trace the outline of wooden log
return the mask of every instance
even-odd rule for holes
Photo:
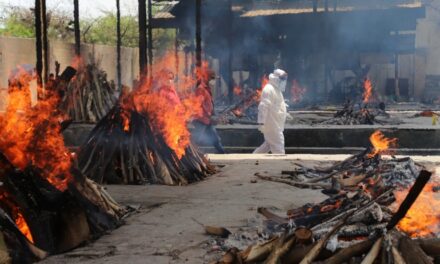
[[[270,240],[262,244],[258,244],[256,245],[250,246],[245,250],[241,252],[241,256],[244,262],[247,263],[253,263],[263,261],[269,256],[277,242],[279,238],[280,237],[275,237]]]
[[[366,256],[362,261],[361,264],[373,264],[374,260],[375,261],[379,254],[382,247],[383,237],[378,238]]]
[[[271,212],[266,208],[262,207],[258,207],[260,208],[257,208],[257,212],[267,218],[267,219],[272,221],[278,224],[285,224],[289,222],[289,219],[281,217]]]
[[[410,264],[414,263],[423,264],[432,264],[434,263],[432,259],[426,255],[426,254],[417,243],[412,240],[408,237],[404,236],[400,239],[399,244],[399,249],[402,254],[402,256],[406,263]]]
[[[394,263],[397,264],[406,264],[406,262],[399,251],[398,250],[395,246],[392,246],[391,249],[392,254]]]
[[[369,239],[362,242],[353,245],[347,248],[342,249],[335,254],[331,257],[325,260],[325,264],[338,264],[342,263],[347,262],[352,258],[358,256],[360,256],[365,253],[373,246],[375,240]]]
[[[282,263],[299,263],[307,254],[316,244],[315,242],[314,244],[308,245],[298,245],[292,248],[284,257]]]
[[[350,187],[358,185],[361,182],[366,178],[366,174],[362,174],[364,175],[360,175],[349,177],[350,178],[341,179],[337,179],[337,180],[343,189],[345,187]]]
[[[236,247],[229,249],[222,257],[220,261],[213,262],[216,264],[241,264],[242,262],[242,260],[239,254],[239,251]]]
[[[415,242],[418,243],[425,253],[432,256],[439,256],[440,254],[440,238],[431,238],[429,239],[416,239]]]
[[[230,231],[225,228],[221,227],[213,226],[208,226],[204,225],[204,227],[206,234],[217,236],[224,238],[227,238],[231,233]]]
[[[338,222],[330,232],[320,239],[312,249],[311,249],[300,263],[301,264],[309,264],[313,262],[316,257],[317,257],[332,235],[336,233],[343,225],[345,225],[347,218],[353,213],[349,213],[345,215],[343,219]]]
[[[310,229],[303,227],[298,227],[294,232],[296,240],[296,243],[301,244],[307,245],[312,243],[313,241],[313,233]]]
[[[277,241],[269,256],[264,263],[267,264],[278,264],[281,260],[293,246],[295,242],[295,238],[294,234],[283,234]]]

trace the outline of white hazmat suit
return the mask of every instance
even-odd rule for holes
[[[285,90],[287,79],[287,73],[282,70],[278,69],[269,75],[269,82],[263,89],[259,106],[258,107],[258,123],[263,125],[258,129],[264,134],[264,143],[253,152],[255,153],[268,153],[269,151],[273,154],[285,154],[284,128],[287,115],[287,108],[284,100],[283,93]]]

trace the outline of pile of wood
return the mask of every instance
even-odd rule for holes
[[[78,170],[72,169],[73,180],[69,182],[66,190],[61,191],[46,180],[38,169],[30,165],[24,170],[20,170],[13,166],[5,156],[0,153],[0,225],[1,229],[0,236],[0,259],[2,263],[27,263],[40,260],[48,255],[68,251],[90,240],[98,237],[122,224],[122,218],[127,212],[125,208],[117,204],[106,192],[103,188],[85,177]]]
[[[366,148],[365,150],[342,161],[338,162],[327,168],[309,168],[297,163],[295,170],[282,171],[280,175],[270,175],[262,173],[257,173],[256,176],[264,180],[279,182],[288,184],[296,187],[303,188],[323,189],[323,192],[327,194],[338,193],[342,190],[354,190],[362,186],[362,188],[371,188],[373,192],[375,188],[381,188],[384,186],[408,186],[413,183],[419,172],[424,167],[418,164],[408,157],[402,158],[391,157],[384,159],[380,154],[371,156],[372,148]]]
[[[148,117],[133,110],[127,110],[117,105],[101,120],[91,132],[85,144],[81,147],[78,155],[79,165],[82,172],[90,178],[100,183],[119,184],[151,184],[184,185],[202,180],[208,175],[213,173],[214,169],[202,154],[191,144],[186,149],[184,155],[180,160],[176,154],[166,143],[163,137],[152,131]]]
[[[66,85],[77,71],[69,66],[59,77],[57,68],[56,78],[47,83],[46,89],[37,88],[41,96],[35,105],[27,104],[20,106],[19,102],[28,100],[31,76],[21,83],[22,87],[10,86],[9,93],[9,103],[5,111],[0,117],[0,197],[0,263],[28,263],[40,260],[48,255],[68,251],[107,232],[122,224],[123,217],[128,210],[114,201],[101,186],[87,178],[76,169],[74,157],[65,146],[61,132],[63,128],[64,113],[60,109],[60,96]]]
[[[342,109],[336,112],[333,118],[320,122],[318,124],[337,125],[371,125],[378,124],[382,125],[385,123],[382,121],[377,119],[378,116],[390,117],[384,110],[379,108],[373,108],[368,104],[356,104],[352,101],[348,101],[344,103],[344,104]]]
[[[73,121],[80,122],[96,122],[104,117],[117,101],[115,94],[115,85],[107,80],[107,75],[104,71],[100,69],[98,63],[89,63],[91,64],[84,65],[80,64],[75,78],[68,84],[63,100],[64,109]]]
[[[394,201],[393,187],[383,187],[381,193],[371,194],[361,189],[356,192],[342,194],[330,198],[318,204],[308,204],[299,208],[289,210],[286,217],[278,216],[264,208],[259,208],[258,212],[267,218],[266,231],[272,227],[273,232],[264,243],[254,244],[242,249],[234,248],[229,249],[218,263],[380,263],[433,263],[434,258],[438,262],[440,240],[435,238],[413,240],[395,228],[399,221],[404,218],[406,214],[421,192],[431,176],[430,172],[422,170],[408,194],[395,213],[388,208]],[[240,236],[234,236],[228,239],[236,239]],[[229,242],[224,244],[234,244]]]
[[[258,242],[245,247],[240,232],[221,242],[230,248],[218,263],[432,263],[435,257],[438,261],[440,240],[434,238],[413,240],[403,232],[395,228],[406,215],[430,179],[431,173],[409,158],[392,158],[386,159],[381,156],[396,139],[387,139],[377,131],[371,137],[373,147],[369,147],[362,152],[326,168],[308,168],[296,163],[297,168],[292,171],[284,171],[278,176],[255,173],[259,179],[283,183],[302,188],[320,188],[329,198],[317,204],[308,204],[287,211],[286,216],[282,216],[267,208],[258,208],[258,213],[264,217],[263,228],[259,228]],[[409,189],[405,199],[399,205],[396,211],[397,191]],[[433,231],[431,235],[435,236],[439,235]],[[260,237],[266,238],[262,244]],[[237,244],[241,249],[233,247]],[[413,237],[413,232],[407,231]]]

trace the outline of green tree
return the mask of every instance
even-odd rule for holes
[[[82,42],[109,45],[116,45],[116,14],[108,12],[97,18],[81,19],[80,23],[81,27]],[[0,36],[17,37],[30,38],[35,37],[34,15],[32,9],[13,7],[9,7],[3,11],[4,15],[0,20]],[[47,19],[48,23],[48,38],[66,41],[72,43],[74,42],[74,36],[73,15],[68,12],[56,10],[49,10]],[[127,16],[121,16],[121,28],[122,46],[129,47],[138,47],[138,26],[137,17],[129,15]],[[173,46],[175,34],[173,29],[153,29],[153,39],[154,55],[157,56]],[[153,15],[157,10],[153,8]]]
[[[0,35],[2,36],[30,38],[35,37],[35,20],[33,10],[31,9],[15,7],[8,7],[4,11],[4,17],[0,19]],[[51,39],[60,39],[69,41],[69,42],[73,40],[73,31],[72,22],[69,16],[64,12],[53,10],[47,12],[48,36]]]
[[[5,12],[4,17],[2,17],[0,21],[1,25],[0,30],[0,35],[4,36],[13,37],[26,37],[28,38],[35,37],[35,33],[33,12],[29,9],[15,8],[8,8],[2,12]]]

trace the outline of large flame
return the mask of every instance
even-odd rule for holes
[[[45,98],[38,101],[35,106],[31,106],[30,97],[30,85],[33,81],[37,90],[42,89],[36,83],[34,76],[24,71],[20,71],[9,85],[9,91],[8,102],[5,113],[0,114],[0,150],[12,163],[15,166],[23,170],[28,164],[40,169],[44,178],[61,191],[65,190],[67,186],[67,182],[71,176],[69,171],[71,166],[71,162],[68,149],[65,147],[63,138],[60,132],[60,123],[64,118],[57,108],[59,101],[58,93],[55,91],[45,91]]]
[[[440,195],[433,191],[434,183],[428,183],[425,187],[404,218],[398,223],[398,228],[412,237],[422,237],[438,235],[440,232],[440,214],[438,210],[440,206]],[[405,198],[409,190],[408,188],[404,190],[399,190],[394,192],[396,199],[396,205],[400,205]]]
[[[363,103],[368,103],[370,100],[372,96],[372,87],[373,89],[372,83],[370,79],[366,78],[364,82]]]
[[[176,63],[176,56],[170,53],[158,60],[153,66],[152,79],[145,78],[133,92],[128,95],[130,100],[124,99],[124,103],[120,104],[126,109],[135,110],[140,113],[147,114],[154,133],[163,137],[166,143],[175,153],[179,159],[183,157],[186,149],[190,143],[190,133],[186,124],[195,119],[204,118],[208,119],[212,113],[212,107],[208,107],[212,102],[211,92],[209,89],[208,83],[212,75],[207,62],[203,62],[201,66],[195,68],[192,74],[186,76],[184,65],[177,65],[178,72],[172,71]],[[127,123],[124,126],[124,130],[128,131],[129,127]],[[186,61],[182,58],[177,60],[180,63]],[[183,56],[183,53],[177,56]]]
[[[371,158],[377,155],[379,155],[385,153],[390,150],[389,149],[389,148],[396,145],[397,143],[397,138],[386,138],[384,134],[381,131],[377,130],[370,136],[370,141],[373,147],[373,148],[372,152],[368,154],[368,157]]]

